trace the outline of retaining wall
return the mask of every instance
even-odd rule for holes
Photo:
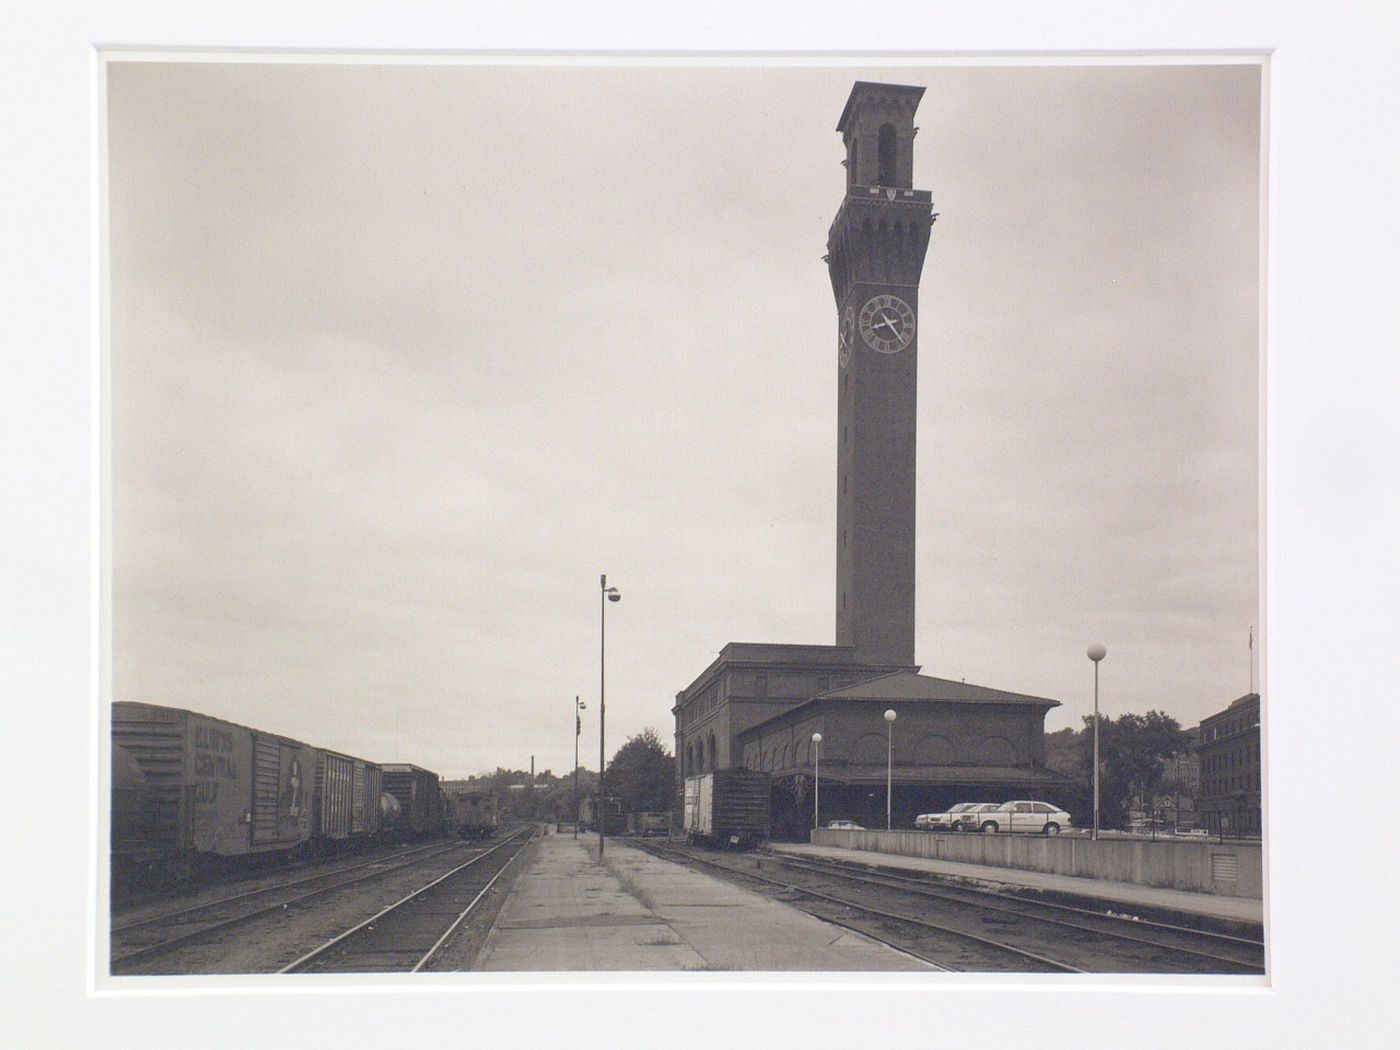
[[[1162,840],[1091,839],[1064,835],[1050,837],[1023,835],[820,829],[812,833],[813,844],[1114,881],[1227,896],[1262,899],[1262,851],[1260,843],[1221,843]]]

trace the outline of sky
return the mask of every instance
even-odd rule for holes
[[[126,62],[108,66],[113,698],[181,706],[380,761],[410,761],[453,777],[497,768],[572,769],[574,696],[588,703],[580,754],[596,768],[600,573],[624,595],[607,610],[607,753],[648,726],[670,741],[674,697],[731,641],[834,641],[837,317],[821,255],[845,185],[836,122],[855,79],[923,85],[913,185],[931,190],[938,211],[920,289],[916,656],[925,673],[1059,699],[1046,730],[1078,725],[1094,702],[1089,643],[1105,644],[1099,695],[1106,715],[1161,709],[1191,726],[1251,688],[1250,628],[1259,633],[1259,71],[1257,66],[327,65]]]

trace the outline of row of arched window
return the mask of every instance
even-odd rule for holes
[[[830,249],[829,264],[834,278],[841,287],[851,278],[850,257],[854,257],[876,265],[885,274],[898,274],[922,260],[928,237],[927,219],[907,222],[873,222],[867,218],[859,228],[839,237]]]
[[[1020,756],[1014,744],[1005,737],[993,735],[982,738],[960,756],[959,750],[948,737],[932,733],[918,741],[911,750],[896,743],[893,756],[897,763],[911,762],[916,765],[967,765],[1012,766],[1020,764]],[[768,771],[808,767],[812,762],[812,746],[809,740],[802,740],[795,747],[788,743],[763,746],[746,752],[745,764],[750,768]],[[823,751],[823,759],[843,758],[855,765],[885,765],[888,757],[888,738],[883,734],[872,733],[856,738],[846,756]]]
[[[717,756],[715,735],[712,731],[708,737],[696,740],[687,745],[685,751],[685,775],[689,776],[711,771],[717,767]]]

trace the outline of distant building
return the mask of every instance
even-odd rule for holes
[[[1239,836],[1259,836],[1262,832],[1260,729],[1260,695],[1251,692],[1234,701],[1223,711],[1201,721],[1198,752],[1201,786],[1198,804],[1203,818],[1212,832]]]
[[[894,825],[909,827],[915,815],[959,801],[999,801],[1015,796],[1052,799],[1074,789],[1071,781],[1045,768],[1043,718],[1057,701],[920,675],[914,659],[915,483],[919,282],[935,214],[930,192],[913,188],[914,115],[923,87],[856,82],[837,125],[846,147],[846,191],[828,234],[826,259],[837,311],[836,556],[835,645],[732,643],[675,699],[677,778],[743,765],[773,774],[773,827],[778,836],[804,836],[812,820],[812,785],[818,759],[811,737],[821,733],[821,819],[846,818],[884,826],[887,776],[892,782]],[[883,719],[886,709],[897,713],[893,726]]]

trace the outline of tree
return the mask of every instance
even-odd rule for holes
[[[1135,797],[1141,799],[1145,808],[1150,808],[1165,771],[1164,760],[1188,748],[1190,733],[1182,729],[1176,719],[1155,709],[1144,715],[1124,714],[1116,720],[1100,715],[1100,822],[1102,826],[1125,827],[1130,806]],[[1081,768],[1086,778],[1092,779],[1092,748],[1093,716],[1085,716],[1084,721]]]
[[[608,795],[621,799],[624,812],[670,811],[675,791],[675,761],[654,729],[648,728],[641,733],[628,739],[608,763],[604,790]]]

